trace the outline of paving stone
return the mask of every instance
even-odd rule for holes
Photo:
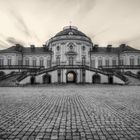
[[[102,86],[92,86],[86,85],[82,87],[70,85],[66,87],[65,86],[47,87],[34,88],[30,87],[24,88],[0,88],[0,140],[6,139],[19,140],[17,139],[26,140],[80,140],[107,140],[105,139],[115,140],[119,139],[120,140],[139,140],[140,138],[140,97],[139,90],[140,92],[140,87],[135,87],[135,91],[132,87],[112,86],[114,87]]]

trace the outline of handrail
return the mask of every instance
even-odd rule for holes
[[[0,81],[4,80],[15,75],[19,74],[19,72],[13,72],[15,73],[10,73],[5,75],[1,77],[0,76]]]
[[[99,68],[106,69],[140,69],[140,65],[112,65],[106,66],[102,65],[104,66],[99,66]]]
[[[43,66],[39,66],[25,65],[0,65],[0,69],[41,69],[45,67]]]
[[[113,74],[110,72],[108,72],[102,69],[100,69],[92,67],[85,65],[56,65],[51,67],[43,69],[42,69],[36,72],[36,75],[39,75],[43,73],[48,72],[59,69],[81,69],[93,71],[99,73],[106,75]]]
[[[25,74],[17,78],[18,81],[20,81],[30,75],[34,74],[35,76],[40,75],[44,73],[50,72],[55,70],[62,69],[80,69],[92,71],[96,73],[100,73],[104,75],[113,75],[119,78],[125,82],[126,84],[128,81],[128,79],[120,72],[111,71],[107,71],[104,69],[91,67],[86,65],[57,65],[47,68],[40,69],[36,71],[30,72],[32,71],[28,72],[29,71],[25,72]]]
[[[130,76],[135,78],[140,79],[138,75],[133,73],[130,71],[129,72],[125,72],[125,75]]]

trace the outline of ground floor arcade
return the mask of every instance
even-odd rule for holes
[[[26,81],[26,83],[30,83],[32,84],[39,83],[43,84],[60,83],[58,84],[65,83],[73,83],[78,84],[82,83],[82,84],[86,83],[97,84],[104,83],[108,84],[119,83],[123,83],[120,79],[112,75],[104,75],[100,73],[87,71],[88,70],[84,70],[78,69],[80,70],[71,69],[67,70],[63,69],[63,70],[60,69],[58,70],[46,73],[39,75],[33,75],[28,77]],[[24,81],[25,83],[25,80],[24,80],[20,82],[22,83]]]

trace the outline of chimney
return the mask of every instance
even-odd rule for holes
[[[126,44],[122,44],[121,43],[120,48],[125,48],[126,46]]]
[[[47,45],[43,44],[43,50],[46,51],[47,51],[48,47],[47,49]]]
[[[106,48],[108,52],[110,52],[112,47],[112,45],[107,45],[107,48]]]
[[[35,49],[35,45],[30,45],[31,50],[34,51]]]
[[[92,49],[93,51],[97,51],[98,49],[98,44],[95,44]]]
[[[98,44],[96,44],[92,47],[98,48]]]
[[[112,48],[112,45],[107,45],[107,48]]]
[[[18,44],[15,45],[15,50],[21,52],[23,47],[22,45]]]

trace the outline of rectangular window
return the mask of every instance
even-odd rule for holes
[[[73,65],[73,57],[70,57],[69,60],[69,65]]]
[[[57,57],[56,60],[56,65],[60,65],[60,57]]]
[[[51,67],[51,60],[47,60],[47,67]]]
[[[36,66],[36,60],[33,60],[33,66]]]
[[[4,65],[4,60],[2,59],[0,59],[0,66]]]
[[[44,66],[44,61],[42,60],[40,60],[40,66]]]
[[[22,60],[18,60],[18,65],[22,65]]]
[[[105,60],[105,66],[109,66],[109,60],[107,60],[109,59]]]
[[[140,65],[140,56],[138,59],[138,65]]]
[[[86,57],[84,55],[82,58],[82,65],[85,65],[86,63]]]
[[[114,66],[118,65],[117,64],[116,60],[112,60],[112,65]]]
[[[29,66],[29,60],[27,60],[29,59],[25,60],[25,65],[28,66]]]
[[[91,62],[91,67],[95,68],[95,59],[92,59]]]
[[[123,59],[120,59],[119,61],[119,65],[124,65],[124,63]]]
[[[9,59],[8,60],[8,65],[11,65],[11,61],[13,60]]]
[[[133,66],[134,64],[134,58],[130,58],[130,65]]]
[[[98,67],[102,66],[102,60],[100,58],[98,61]]]

